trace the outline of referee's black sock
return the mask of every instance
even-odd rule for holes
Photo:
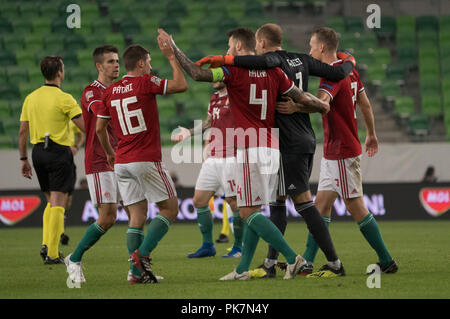
[[[270,219],[276,226],[281,232],[284,235],[286,229],[287,223],[286,210],[286,206],[285,201],[278,201],[270,203]],[[268,250],[267,259],[275,260],[278,258],[279,252],[269,245]]]
[[[312,201],[299,204],[295,204],[295,208],[298,213],[302,215],[307,225],[309,231],[320,248],[324,253],[326,257],[329,262],[334,262],[338,260],[338,257],[336,252],[328,229],[322,217]]]

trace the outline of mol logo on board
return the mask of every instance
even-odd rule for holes
[[[11,226],[22,220],[33,213],[35,209],[39,207],[41,200],[38,196],[12,196],[10,197],[0,197],[0,219],[5,225]]]
[[[429,214],[433,216],[437,217],[441,215],[450,209],[450,188],[424,188],[420,190],[419,197],[422,205]]]

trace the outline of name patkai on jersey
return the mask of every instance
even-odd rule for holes
[[[255,78],[267,77],[267,74],[265,70],[249,70],[249,77],[257,77]]]
[[[131,83],[125,86],[118,86],[113,88],[112,93],[113,94],[121,94],[126,93],[132,91],[133,91],[132,84],[134,83]]]

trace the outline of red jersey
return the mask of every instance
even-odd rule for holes
[[[115,163],[145,162],[143,161],[157,162],[161,162],[161,148],[159,118],[155,94],[165,94],[167,85],[167,80],[159,78],[155,76],[146,74],[142,76],[135,76],[125,75],[122,79],[108,87],[104,93],[101,106],[97,116],[103,118],[110,118],[115,132],[118,137],[118,145],[115,159]]]
[[[331,98],[330,107],[330,112],[322,116],[323,121],[324,139],[324,158],[331,160],[335,160],[359,156],[362,152],[361,145],[358,136],[356,114],[356,101],[358,93],[363,91],[364,89],[358,73],[355,68],[350,75],[344,79],[338,82],[330,82],[322,78],[320,84],[319,89],[329,94]],[[342,64],[341,59],[331,65]]]
[[[96,80],[84,89],[80,99],[85,127],[85,173],[89,174],[107,171],[112,171],[112,169],[107,162],[106,156],[96,134],[96,124],[98,107],[101,103],[102,96],[106,88],[103,84]],[[113,131],[112,127],[109,123],[107,129],[110,142],[113,148],[116,149],[117,145],[117,138]]]
[[[234,140],[234,135],[232,129],[234,130],[235,124],[229,101],[228,95],[226,92],[222,94],[216,91],[211,97],[208,109],[208,114],[212,117],[211,128],[211,137],[209,142],[210,152],[210,156],[215,157],[227,157],[236,155],[236,150]],[[217,133],[215,134],[215,129]]]
[[[274,122],[276,102],[278,94],[285,94],[294,87],[294,83],[286,75],[280,68],[276,68],[265,70],[252,70],[231,66],[222,67],[224,74],[224,83],[226,84],[232,110],[236,126],[236,133],[242,128],[246,133],[237,133],[238,143],[237,148],[260,147],[267,147],[278,148],[278,138],[272,134],[272,128],[274,128]]]

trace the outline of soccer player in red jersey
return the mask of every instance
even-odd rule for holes
[[[86,282],[82,270],[81,262],[84,252],[94,245],[106,232],[114,224],[116,217],[117,207],[120,197],[114,172],[112,167],[108,164],[106,156],[100,144],[96,134],[96,130],[97,112],[101,105],[102,96],[107,87],[112,84],[119,75],[119,63],[118,50],[115,46],[105,45],[96,48],[93,53],[94,62],[98,72],[98,78],[87,86],[83,91],[80,103],[82,107],[83,117],[85,125],[86,136],[85,149],[85,170],[91,199],[94,206],[98,208],[99,214],[97,221],[90,225],[79,243],[73,253],[68,255],[65,259],[67,270],[72,281],[79,283]],[[111,145],[115,148],[117,143],[117,139],[110,125],[108,127],[108,134]]]
[[[103,148],[107,156],[108,162],[114,169],[124,206],[128,207],[130,215],[129,230],[134,230],[137,235],[142,231],[147,217],[148,201],[155,202],[159,209],[159,213],[149,224],[147,234],[138,247],[129,258],[138,269],[132,269],[129,284],[158,282],[151,269],[149,254],[168,231],[170,225],[175,219],[178,213],[178,202],[175,189],[169,173],[162,162],[159,122],[156,95],[182,92],[187,90],[187,83],[183,71],[174,56],[172,48],[168,45],[164,46],[160,44],[160,49],[167,58],[173,70],[173,80],[161,79],[150,74],[152,69],[150,54],[146,49],[139,45],[128,46],[123,55],[123,60],[127,73],[123,78],[106,89],[103,95],[101,105],[97,113],[96,131]],[[110,120],[118,139],[117,151],[112,148],[107,135],[107,126]]]
[[[297,88],[291,80],[278,68],[262,71],[250,70],[234,67],[225,67],[214,69],[202,69],[187,58],[177,47],[169,35],[162,30],[158,30],[160,34],[158,38],[172,45],[175,51],[175,55],[182,66],[194,80],[209,82],[224,81],[229,95],[232,112],[235,119],[237,142],[237,161],[235,178],[237,189],[237,201],[240,208],[240,214],[247,224],[247,229],[244,236],[243,252],[240,264],[234,271],[221,278],[221,280],[248,280],[250,276],[248,271],[260,236],[284,255],[288,263],[285,279],[290,279],[294,278],[300,267],[306,263],[302,256],[296,254],[287,243],[278,229],[270,220],[261,214],[261,205],[266,204],[275,199],[278,179],[279,157],[277,134],[273,134],[275,107],[278,94],[285,94],[305,107],[304,111],[314,111],[327,112],[329,107],[328,103],[323,103],[311,95]],[[229,32],[228,55],[245,55],[254,54],[256,42],[254,34],[250,29],[238,28]]]
[[[321,79],[319,90],[317,95],[319,99],[330,103],[330,112],[323,115],[324,143],[324,149],[320,172],[318,191],[315,203],[318,209],[329,224],[332,206],[338,196],[344,199],[347,208],[359,226],[361,232],[370,245],[377,253],[379,260],[379,265],[384,273],[395,273],[398,267],[385,245],[375,218],[368,210],[363,199],[362,179],[360,165],[362,150],[358,137],[355,104],[360,107],[364,120],[367,134],[365,142],[365,148],[370,158],[378,152],[378,141],[376,136],[373,112],[357,71],[353,70],[350,76],[338,82],[332,82]],[[338,39],[336,32],[329,28],[324,27],[316,30],[313,34],[310,41],[310,55],[323,62],[334,65],[342,63],[337,57]],[[305,258],[312,263],[317,253],[317,245],[309,233]],[[317,272],[308,276],[333,277],[333,269],[325,265]]]
[[[234,118],[232,114],[225,82],[216,82],[212,85],[217,92],[212,95],[209,103],[207,119],[201,125],[189,130],[183,127],[179,127],[181,131],[172,138],[174,142],[180,141],[209,129],[210,138],[207,146],[209,150],[207,159],[203,163],[196,183],[193,201],[194,207],[196,208],[198,224],[202,234],[203,242],[201,247],[195,252],[188,255],[189,258],[198,258],[215,256],[216,252],[213,242],[212,236],[213,228],[213,220],[208,203],[210,198],[215,195],[225,195],[225,200],[231,207],[233,214],[233,222],[235,241],[232,250],[228,253],[222,256],[226,258],[237,258],[242,256],[242,249],[243,223],[240,217],[240,212],[236,200],[236,186],[234,177],[235,173],[236,151],[234,145],[234,134],[226,128],[235,128]]]

